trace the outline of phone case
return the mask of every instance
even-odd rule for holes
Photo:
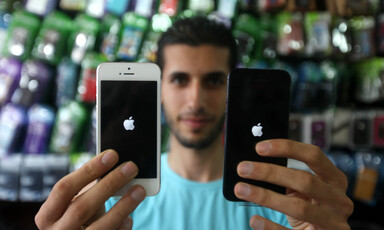
[[[35,60],[29,60],[24,62],[21,70],[21,77],[18,88],[17,88],[12,96],[11,102],[28,108],[34,104],[41,102],[48,90],[53,77],[52,73],[52,69],[46,64],[42,62]]]
[[[373,137],[374,146],[379,147],[384,147],[384,113],[377,115],[376,116],[374,119],[374,139]]]
[[[276,158],[262,157],[256,153],[255,146],[257,142],[269,139],[278,138],[288,138],[290,85],[290,76],[286,71],[278,70],[242,69],[236,69],[229,75],[228,82],[228,86],[226,119],[224,177],[223,190],[225,198],[231,201],[242,201],[234,195],[234,186],[241,181],[273,190],[277,192],[284,193],[286,188],[264,182],[245,179],[238,176],[237,171],[237,165],[242,161],[254,161],[270,163],[287,166],[287,158]]]

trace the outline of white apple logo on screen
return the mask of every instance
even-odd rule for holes
[[[252,132],[253,136],[258,137],[262,136],[263,135],[261,123],[256,124],[258,125],[252,127]]]
[[[129,117],[129,119],[124,120],[123,125],[125,129],[125,130],[129,131],[127,130],[133,130],[135,128],[134,123],[134,119],[133,121],[132,117],[133,116]]]

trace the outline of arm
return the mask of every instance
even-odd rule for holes
[[[104,210],[104,202],[111,196],[136,176],[138,172],[137,166],[130,162],[124,163],[112,171],[97,183],[96,183],[88,189],[84,189],[89,184],[95,181],[111,169],[118,161],[118,154],[112,150],[107,150],[94,158],[79,169],[69,174],[60,180],[53,188],[47,200],[41,207],[35,218],[35,221],[39,229],[58,229],[63,230],[68,229],[83,229],[86,227],[90,229],[129,229],[132,225],[132,221],[128,216],[145,197],[145,190],[139,186],[132,187],[124,197],[106,214]]]
[[[309,229],[313,230],[322,229],[335,229],[339,230],[350,229],[347,221],[353,210],[353,203],[345,194],[348,184],[346,176],[337,168],[333,164],[319,148],[313,145],[306,144],[292,141],[279,139],[261,142],[256,145],[256,149],[257,153],[263,156],[276,157],[285,157],[295,159],[306,163],[312,170],[314,174],[305,171],[278,166],[270,164],[254,162],[241,162],[238,167],[238,173],[241,177],[258,180],[280,185],[287,188],[287,195],[280,194],[258,187],[239,182],[235,187],[235,194],[240,198],[281,212],[286,214],[289,222],[293,229]],[[250,221],[250,225],[255,229],[286,229],[279,225],[258,216],[253,216]]]

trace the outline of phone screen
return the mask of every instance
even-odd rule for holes
[[[259,181],[248,180],[238,176],[237,171],[237,166],[240,162],[245,160],[250,161],[267,162],[286,166],[287,162],[287,158],[276,158],[262,157],[257,154],[255,150],[256,143],[264,140],[278,138],[288,138],[289,114],[290,78],[287,72],[276,70],[238,69],[230,73],[228,87],[225,147],[224,184],[224,194],[228,200],[238,201],[233,191],[237,182],[242,181],[252,184],[268,188],[281,193],[286,190],[282,187]]]
[[[100,83],[100,141],[101,151],[108,149],[113,149],[117,151],[119,155],[119,163],[127,161],[133,161],[138,167],[139,171],[137,178],[157,178],[157,89],[157,81],[129,81],[107,80],[101,80]]]

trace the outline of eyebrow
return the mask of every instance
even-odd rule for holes
[[[178,71],[174,71],[176,72],[172,72],[170,75],[170,77],[181,76],[188,76],[190,75],[186,72]]]
[[[211,71],[213,72],[208,72],[204,74],[203,73],[203,78],[212,77],[220,77],[225,78],[229,75],[224,71]],[[181,71],[177,71],[173,72],[169,75],[171,78],[177,76],[189,76],[189,73]]]
[[[226,78],[228,74],[226,72],[222,71],[211,71],[213,72],[209,72],[203,75],[203,77],[219,77]]]

